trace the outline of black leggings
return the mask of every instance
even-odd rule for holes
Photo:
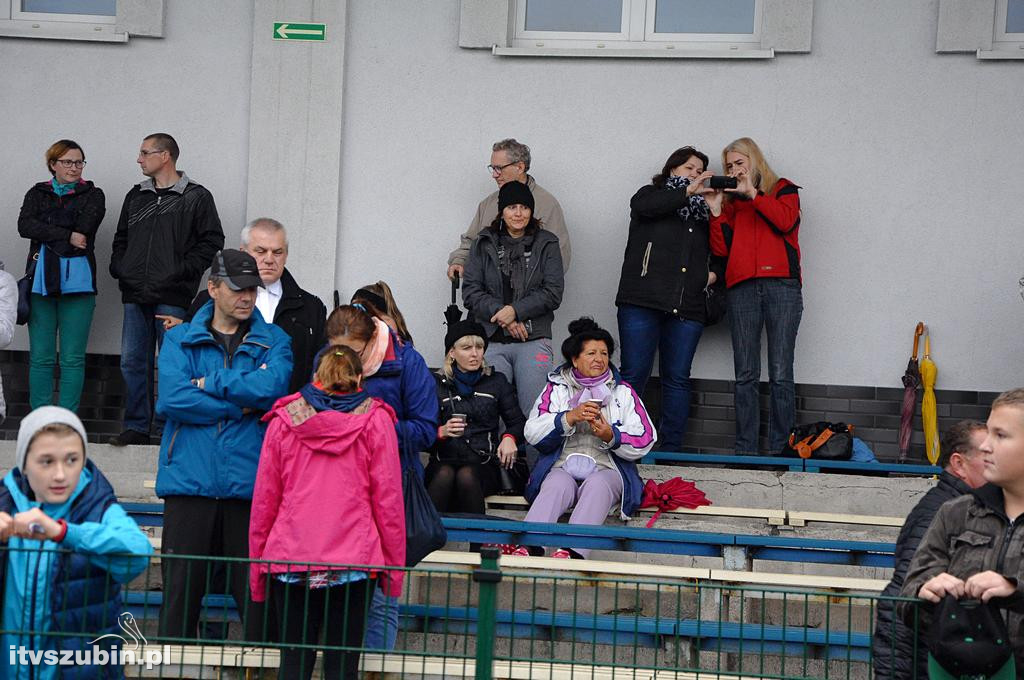
[[[358,676],[358,668],[364,633],[369,592],[376,584],[376,579],[365,579],[342,585],[313,589],[304,584],[285,584],[271,574],[271,588],[283,643],[318,645],[329,647],[352,647],[355,651],[324,650],[323,678],[330,680],[346,679],[355,680]],[[301,648],[282,648],[278,676],[279,680],[308,680],[312,677],[317,650]]]
[[[482,466],[478,464],[457,465],[434,463],[428,472],[429,480],[427,488],[430,497],[439,513],[454,512],[484,514],[486,510],[485,501],[484,481],[481,477]]]

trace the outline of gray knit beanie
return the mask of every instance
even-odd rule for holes
[[[41,406],[25,416],[20,425],[17,440],[16,454],[20,469],[24,471],[30,442],[39,430],[49,425],[57,423],[68,425],[76,431],[82,439],[84,452],[87,439],[86,431],[81,421],[76,414],[64,408],[55,406]]]

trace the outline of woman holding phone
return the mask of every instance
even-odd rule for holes
[[[495,493],[521,494],[526,481],[525,461],[519,461],[518,450],[522,442],[525,417],[519,407],[515,390],[504,376],[487,365],[484,359],[487,343],[483,326],[471,320],[463,320],[450,326],[445,338],[446,357],[442,368],[435,374],[440,415],[437,440],[430,451],[430,461],[425,471],[426,486],[432,501],[440,513],[452,511],[481,514],[486,511],[485,498]],[[501,432],[501,421],[506,427]]]
[[[699,341],[708,319],[706,309],[709,288],[724,275],[724,258],[711,256],[709,246],[709,210],[702,194],[710,190],[704,186],[713,173],[707,171],[708,157],[693,147],[687,146],[674,150],[651,183],[640,188],[630,201],[631,219],[616,300],[621,353],[621,377],[642,396],[650,376],[656,351],[660,356],[661,415],[658,425],[660,450],[679,450],[686,434],[691,398],[690,369]]]
[[[610,360],[615,344],[610,334],[588,318],[580,318],[569,325],[570,337],[561,345],[565,363],[549,375],[547,385],[535,403],[525,429],[527,441],[536,447],[541,456],[532,471],[525,495],[531,505],[525,521],[552,523],[573,506],[570,524],[602,525],[612,506],[619,505],[621,518],[628,519],[640,504],[643,486],[635,463],[648,452],[656,440],[656,432],[638,395],[628,384],[621,381]],[[550,555],[555,558],[586,557],[590,550],[559,548]],[[511,554],[528,555],[527,547],[511,546]]]
[[[770,421],[767,452],[773,455],[780,451],[795,421],[795,392],[793,370],[796,338],[803,311],[800,251],[798,240],[801,212],[797,185],[773,172],[754,140],[743,136],[726,146],[722,153],[723,166],[727,174],[737,179],[737,188],[714,191],[705,195],[710,212],[710,243],[713,254],[728,257],[725,274],[735,370],[736,453],[757,455],[758,451],[759,413],[758,384],[761,372],[760,353],[762,328],[766,331],[770,388]]]

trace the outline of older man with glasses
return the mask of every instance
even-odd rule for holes
[[[224,235],[213,198],[209,191],[175,168],[180,149],[173,137],[165,133],[148,135],[142,142],[137,161],[146,180],[132,188],[125,198],[113,243],[113,250],[109,268],[111,276],[119,282],[124,308],[120,365],[125,385],[124,431],[109,441],[114,446],[149,444],[154,402],[153,376],[155,350],[162,340],[165,329],[164,321],[171,317],[183,318],[197,290],[201,278],[213,257],[224,246]],[[163,429],[158,420],[155,430]]]
[[[571,254],[571,245],[562,209],[557,199],[538,184],[528,172],[531,165],[531,152],[528,146],[510,138],[496,142],[493,146],[490,161],[486,168],[497,184],[497,189],[480,202],[475,215],[466,232],[462,234],[460,245],[449,254],[447,276],[453,280],[456,274],[462,276],[472,243],[481,230],[489,226],[498,215],[498,190],[509,181],[517,181],[526,184],[532,193],[535,201],[535,215],[544,228],[558,236],[564,271],[568,271]]]

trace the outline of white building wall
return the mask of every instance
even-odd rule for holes
[[[799,382],[897,386],[909,352],[913,326],[920,319],[930,324],[941,388],[997,390],[1024,383],[1018,334],[1024,312],[1015,284],[1023,269],[1018,242],[1024,215],[1017,188],[1024,176],[1024,62],[980,62],[971,55],[935,55],[936,0],[820,0],[815,3],[813,52],[760,61],[499,58],[458,47],[459,0],[426,3],[351,1],[348,6],[344,60],[340,216],[336,281],[344,296],[362,284],[382,278],[391,283],[421,350],[434,366],[441,360],[442,312],[449,299],[444,261],[482,196],[495,188],[484,169],[492,141],[513,135],[532,146],[537,180],[561,199],[573,236],[574,256],[556,326],[560,339],[569,320],[586,312],[615,330],[613,300],[628,221],[628,199],[678,145],[695,143],[717,162],[719,148],[739,135],[759,140],[777,171],[802,185],[805,316],[798,341],[796,376]],[[46,176],[40,156],[50,142],[66,135],[84,144],[90,164],[86,175],[107,191],[109,212],[99,234],[100,298],[89,351],[111,353],[119,350],[120,310],[116,284],[104,274],[123,194],[141,178],[133,161],[142,135],[162,129],[175,134],[182,146],[181,167],[214,192],[230,245],[246,214],[253,3],[182,1],[168,4],[165,39],[133,39],[128,46],[0,38],[0,215],[7,216],[0,257],[19,275],[28,243],[16,236],[16,217],[25,189]],[[728,330],[722,325],[707,332],[693,367],[696,378],[732,377]],[[290,266],[298,278],[322,279],[315,259],[293,251]],[[13,347],[28,347],[23,329]],[[325,226],[324,240],[333,242],[333,225]]]
[[[440,360],[446,299],[445,258],[482,197],[495,188],[484,169],[492,141],[512,135],[532,146],[535,178],[561,200],[572,235],[574,256],[556,326],[561,334],[574,316],[590,314],[615,331],[614,297],[628,223],[628,198],[659,169],[670,151],[689,142],[707,151],[718,168],[721,148],[735,137],[748,134],[760,142],[775,169],[804,187],[801,238],[805,278],[805,312],[797,347],[796,377],[799,382],[899,386],[917,320],[930,324],[940,388],[997,390],[1024,384],[1024,362],[1019,361],[1024,307],[1015,283],[1024,270],[1020,246],[1024,213],[1018,188],[1024,179],[1024,62],[980,62],[971,55],[935,55],[937,4],[934,0],[820,0],[815,3],[813,53],[758,61],[495,58],[485,51],[458,49],[459,2],[349,2],[338,281],[343,292],[382,277],[392,285],[419,347],[434,366]],[[706,333],[693,366],[695,378],[732,378],[728,329],[721,325]]]
[[[253,6],[245,0],[188,1],[167,3],[165,39],[136,38],[124,44],[0,38],[0,187],[0,258],[17,278],[23,273],[28,241],[17,236],[17,216],[25,193],[32,184],[49,178],[42,155],[52,142],[65,137],[76,140],[85,149],[88,165],[84,174],[106,192],[107,213],[97,236],[98,285],[100,293],[90,339],[89,352],[119,353],[122,309],[117,284],[107,273],[111,244],[125,193],[143,178],[135,161],[143,136],[157,131],[172,133],[182,150],[177,166],[212,192],[230,244],[235,244],[245,216]],[[21,326],[12,349],[28,349],[27,331]]]

